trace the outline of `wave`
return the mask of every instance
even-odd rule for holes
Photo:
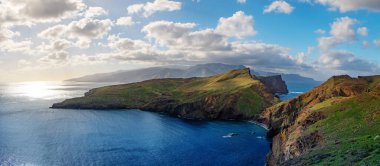
[[[288,92],[291,94],[302,94],[306,92],[304,92]]]
[[[269,130],[268,126],[262,123],[256,122],[258,121],[251,120],[247,122],[252,123],[261,127],[265,129],[265,130]]]
[[[232,137],[240,135],[237,133],[230,133],[224,136],[221,137],[225,138],[231,138]]]

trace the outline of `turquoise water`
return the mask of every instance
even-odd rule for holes
[[[91,87],[102,86],[99,84],[80,84],[35,82],[5,85],[0,85],[0,165],[100,165],[264,165],[265,157],[269,150],[270,142],[265,138],[266,130],[254,124],[248,122],[204,121],[188,121],[164,115],[136,110],[103,111],[83,110],[57,110],[48,108],[52,103],[60,101],[65,98],[80,96]],[[238,133],[238,136],[226,137],[229,133]]]

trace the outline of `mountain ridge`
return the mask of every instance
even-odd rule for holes
[[[118,82],[127,83],[138,82],[152,79],[165,78],[180,78],[203,77],[210,76],[223,73],[232,70],[239,69],[243,69],[247,67],[240,65],[233,65],[218,63],[208,63],[206,64],[200,64],[186,68],[164,67],[156,67],[148,68],[133,70],[125,70],[113,72],[105,73],[101,73],[93,75],[89,75],[77,78],[70,79],[65,81],[84,82]],[[306,84],[311,87],[318,86],[321,82],[315,80],[311,78],[304,77],[297,74],[288,74],[265,72],[261,71],[251,70],[251,74],[254,75],[264,77],[280,75],[285,82],[289,87],[295,87]]]

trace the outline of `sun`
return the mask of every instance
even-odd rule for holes
[[[49,95],[49,89],[48,84],[41,82],[32,82],[23,86],[22,89],[26,90],[25,91],[25,95],[32,98],[41,98],[45,97]]]

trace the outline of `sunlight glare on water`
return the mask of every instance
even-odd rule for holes
[[[68,91],[63,91],[61,90],[71,88],[71,85],[66,85],[61,82],[44,82],[41,81],[37,82],[28,82],[14,83],[9,85],[6,89],[6,93],[10,94],[15,97],[25,97],[31,100],[41,99],[46,100],[56,99],[61,98],[65,98],[74,97],[70,94],[68,93],[64,93]]]

